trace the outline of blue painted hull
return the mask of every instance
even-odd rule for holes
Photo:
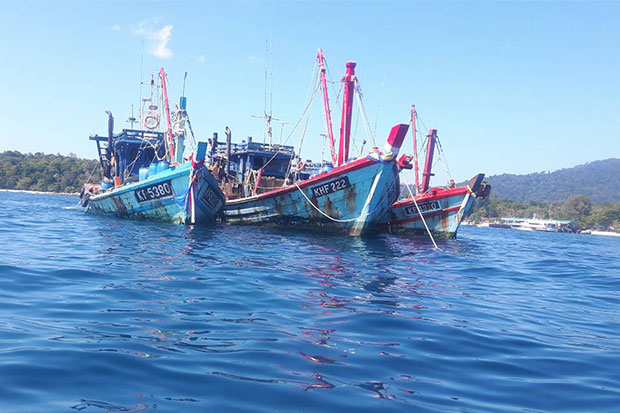
[[[247,198],[228,200],[224,209],[225,221],[232,224],[249,224],[324,230],[345,233],[355,236],[362,235],[373,228],[374,223],[387,212],[398,195],[398,167],[393,161],[381,162],[367,158],[363,158],[296,184]]]
[[[86,208],[87,212],[107,214],[123,217],[164,221],[180,224],[187,224],[192,223],[192,211],[194,224],[213,222],[224,206],[225,198],[216,181],[208,170],[201,164],[193,171],[190,161],[156,174],[143,181],[126,185],[101,194],[90,197]],[[190,187],[190,178],[193,173],[193,183]]]
[[[470,190],[466,187],[435,191],[415,198],[429,229],[436,236],[450,238],[455,237],[462,221],[470,212],[474,205],[475,198]],[[427,232],[415,203],[409,198],[395,203],[381,219],[378,228],[394,233],[404,233],[423,234]]]

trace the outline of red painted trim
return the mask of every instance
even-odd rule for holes
[[[354,95],[355,69],[356,65],[355,62],[346,62],[346,72],[343,78],[344,85],[343,104],[340,132],[338,160],[338,167],[347,161],[349,153],[349,149],[351,126],[352,110]]]
[[[412,131],[413,135],[414,163],[415,185],[415,194],[418,195],[420,191],[419,176],[418,154],[417,149],[416,123],[416,114],[415,105],[412,105]]]
[[[438,211],[433,212],[423,215],[425,219],[431,218],[441,214],[445,214],[459,210],[461,207],[461,205],[456,206]],[[389,226],[398,225],[410,222],[421,220],[421,218],[418,214],[418,216],[398,221],[395,221],[381,224],[381,226]]]
[[[441,189],[435,192],[435,191],[415,197],[417,202],[423,202],[433,200],[441,199],[453,196],[461,195],[466,194],[470,192],[467,187],[459,187],[457,188],[445,189]],[[411,204],[414,204],[412,198],[408,198],[403,200],[395,202],[392,206],[392,208],[397,208],[403,206],[407,206]]]
[[[172,130],[172,126],[169,107],[167,90],[166,81],[166,76],[163,67],[161,67],[159,75],[160,75],[163,92],[163,96],[165,112],[167,119],[167,124],[168,128],[167,131],[168,145],[168,149],[170,157],[169,161],[173,161],[175,158],[175,149],[173,139]]]
[[[378,163],[366,157],[336,168],[335,168],[327,173],[299,182],[298,185],[302,189],[308,186],[321,182],[329,180],[347,173],[373,165]],[[227,201],[227,205],[237,205],[273,197],[297,190],[297,186],[293,185],[288,185],[290,186],[280,188],[254,196],[238,199],[231,200]]]
[[[429,189],[430,183],[430,179],[432,175],[432,167],[437,130],[435,129],[430,129],[429,131],[425,162],[424,169],[422,176],[422,184],[421,191],[425,192]]]
[[[330,154],[332,159],[332,164],[334,167],[338,166],[337,159],[335,151],[335,144],[329,102],[328,91],[326,83],[326,70],[324,62],[324,56],[322,51],[319,47],[317,56],[319,64],[320,76],[322,88],[322,92],[324,100],[324,113],[326,121],[327,129],[328,141],[329,139]]]

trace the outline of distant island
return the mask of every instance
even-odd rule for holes
[[[492,186],[492,192],[490,197],[477,203],[477,204],[468,220],[479,223],[482,219],[508,217],[553,219],[574,221],[579,228],[620,231],[620,159],[611,158],[550,172],[545,172],[522,175],[505,174],[490,176],[486,179]]]
[[[595,161],[580,165],[551,172],[541,172],[522,175],[506,174],[489,176],[485,179],[492,185],[494,197],[498,199],[505,199],[517,201],[532,201],[551,202],[566,201],[569,197],[579,194],[585,195],[595,204],[604,204],[620,202],[620,159],[613,158]]]
[[[67,156],[38,153],[32,154],[23,154],[17,151],[5,151],[0,154],[0,189],[24,190],[33,191],[63,193],[79,193],[84,183],[90,178],[91,182],[97,182],[101,180],[101,176],[98,160],[82,159],[74,155]]]
[[[515,217],[571,220],[582,228],[620,231],[620,159],[607,159],[556,171],[519,175],[506,174],[493,176],[486,178],[493,188],[490,198],[478,202],[468,220],[475,222],[490,218]],[[58,154],[29,153],[25,154],[15,151],[0,152],[0,189],[21,190],[60,193],[80,193],[84,181],[97,182],[102,180],[98,160],[83,159],[73,155],[65,156]]]

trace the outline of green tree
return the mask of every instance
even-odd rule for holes
[[[577,221],[583,221],[585,217],[589,215],[592,209],[592,204],[590,200],[587,196],[583,195],[574,195],[569,198],[564,205],[564,215],[569,219]]]

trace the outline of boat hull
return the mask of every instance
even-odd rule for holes
[[[474,195],[468,187],[461,187],[457,188],[438,190],[415,198],[428,227],[434,236],[454,238],[462,221],[470,212],[474,204]],[[414,201],[409,198],[397,202],[391,207],[389,212],[384,216],[379,224],[380,229],[394,233],[400,233],[423,234],[427,232]]]
[[[266,225],[322,230],[345,233],[355,236],[361,235],[371,230],[378,219],[386,213],[398,195],[398,177],[399,169],[394,161],[382,161],[367,157],[355,161],[314,177],[289,186],[247,198],[230,200],[226,203],[223,216],[226,222],[231,224]]]
[[[180,165],[161,172],[145,180],[120,187],[108,192],[90,197],[85,208],[87,212],[113,215],[122,217],[163,221],[181,224],[204,223],[213,222],[224,206],[225,198],[215,179],[207,169],[201,164],[192,166],[190,161]]]

